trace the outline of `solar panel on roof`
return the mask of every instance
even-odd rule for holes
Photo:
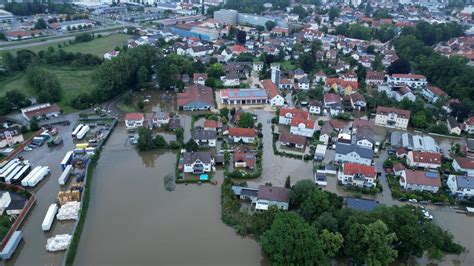
[[[424,174],[428,177],[433,178],[437,178],[438,176],[438,174],[434,172],[427,172]]]

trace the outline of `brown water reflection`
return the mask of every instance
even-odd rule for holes
[[[118,126],[103,151],[92,182],[91,203],[77,255],[76,265],[114,264],[119,265],[158,264],[177,264],[194,265],[198,264],[215,265],[256,265],[261,263],[262,257],[258,244],[252,239],[244,239],[235,234],[233,229],[223,224],[220,219],[220,186],[223,176],[221,170],[214,176],[219,182],[219,186],[205,185],[178,185],[174,192],[165,191],[163,177],[169,174],[173,174],[177,156],[171,152],[160,152],[138,153],[131,147],[122,145],[126,134],[123,126]]]

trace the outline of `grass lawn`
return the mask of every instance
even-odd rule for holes
[[[102,57],[104,53],[111,49],[114,49],[116,46],[121,47],[125,44],[127,44],[127,40],[132,37],[130,35],[122,34],[116,34],[107,36],[97,38],[89,42],[84,43],[70,44],[67,41],[67,46],[63,46],[64,42],[60,42],[55,44],[49,44],[34,46],[26,48],[36,53],[42,50],[45,50],[49,47],[53,47],[56,49],[58,48],[58,44],[61,44],[63,49],[68,52],[75,52],[88,53]],[[20,50],[25,48],[8,50],[7,52],[15,53]]]
[[[283,61],[279,62],[276,62],[280,64],[282,70],[294,70],[298,67],[295,65],[291,63],[293,62],[287,61]]]
[[[93,69],[81,69],[65,67],[59,68],[53,68],[49,67],[47,70],[55,74],[58,78],[61,84],[63,96],[61,101],[58,103],[65,112],[68,113],[76,111],[68,105],[69,101],[79,94],[85,92],[90,92],[95,86],[91,80],[91,76],[94,71]],[[0,81],[0,97],[5,95],[6,92],[14,90],[21,91],[27,95],[34,96],[35,94],[34,89],[27,83],[26,74],[22,73],[10,78]]]

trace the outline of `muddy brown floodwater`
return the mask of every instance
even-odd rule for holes
[[[123,125],[119,125],[114,132],[103,150],[91,184],[91,202],[78,250],[75,265],[95,265],[102,264],[124,265],[153,264],[168,265],[172,264],[189,265],[260,265],[263,259],[260,249],[256,241],[238,236],[233,229],[223,224],[220,219],[220,187],[223,178],[222,171],[218,171],[215,176],[219,186],[205,185],[177,185],[176,190],[172,192],[166,191],[164,185],[164,176],[175,174],[176,154],[172,152],[161,152],[139,153],[132,147],[125,144],[127,135]]]

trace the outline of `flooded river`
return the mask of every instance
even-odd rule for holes
[[[156,264],[167,265],[174,264],[191,265],[201,264],[210,265],[238,264],[243,265],[259,265],[263,259],[258,244],[252,239],[244,239],[235,234],[233,229],[223,224],[220,219],[220,185],[222,181],[222,170],[214,176],[219,182],[219,186],[205,185],[177,185],[176,190],[171,192],[165,190],[163,178],[168,174],[173,175],[176,161],[176,154],[169,152],[138,153],[133,147],[124,145],[127,135],[123,126],[119,125],[103,149],[91,187],[91,203],[77,254],[76,265],[114,264],[119,265]]]

